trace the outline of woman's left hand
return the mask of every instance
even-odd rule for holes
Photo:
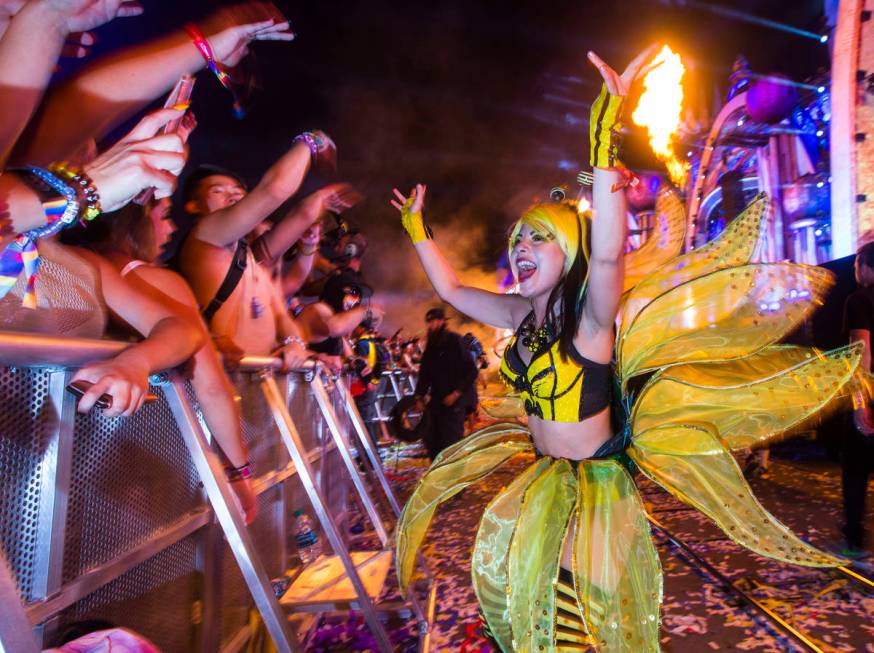
[[[645,65],[656,53],[660,44],[653,44],[637,56],[627,67],[624,72],[620,75],[597,55],[592,51],[588,51],[588,57],[591,63],[597,68],[603,79],[609,93],[615,96],[626,96],[637,77],[647,73],[659,64]]]
[[[244,478],[240,478],[231,482],[231,486],[240,502],[245,519],[246,525],[251,525],[254,521],[258,513],[258,503],[257,496],[254,490],[251,479]]]

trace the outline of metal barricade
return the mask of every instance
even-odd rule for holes
[[[334,552],[347,563],[345,571],[360,594],[357,603],[385,652],[391,646],[376,616],[378,608],[361,585],[348,548],[349,491],[373,522],[384,551],[390,550],[391,519],[384,523],[374,508],[371,493],[379,488],[396,517],[399,508],[379,465],[379,457],[344,383],[325,380],[320,371],[279,376],[277,359],[245,359],[233,378],[242,403],[243,430],[253,464],[260,515],[247,529],[218,459],[210,448],[208,431],[189,386],[173,371],[159,388],[159,399],[130,418],[106,418],[99,412],[78,416],[73,396],[64,391],[74,369],[85,362],[114,356],[128,345],[121,343],[1,333],[0,342],[0,481],[5,501],[0,506],[0,544],[9,567],[0,556],[0,650],[28,653],[48,644],[56,633],[71,622],[99,618],[140,631],[166,653],[195,651],[231,653],[242,649],[251,634],[247,623],[255,606],[279,651],[301,651],[317,615],[311,610],[288,615],[272,591],[270,579],[294,571],[290,534],[293,511],[312,507]],[[420,648],[427,650],[434,596],[432,582],[427,615],[413,595],[410,600],[421,626]],[[370,485],[366,485],[353,460],[355,452],[369,463]]]

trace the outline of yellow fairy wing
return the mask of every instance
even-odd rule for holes
[[[577,494],[577,480],[568,460],[558,459],[530,485],[525,493],[510,545],[507,563],[508,577],[507,598],[514,649],[519,652],[553,650],[555,642],[556,599],[556,584],[558,569],[569,520],[574,508]]]
[[[628,292],[647,276],[659,267],[681,254],[685,236],[686,224],[686,215],[684,207],[676,192],[670,190],[659,194],[656,203],[657,223],[652,234],[641,247],[625,255],[624,292]]]
[[[626,296],[620,310],[620,337],[631,325],[638,313],[651,302],[664,293],[694,279],[718,270],[747,264],[751,261],[759,246],[765,217],[768,210],[768,200],[766,195],[760,194],[741,214],[730,223],[718,237],[703,246],[669,262],[638,283]]]
[[[861,360],[862,350],[860,344],[823,353],[808,348],[789,346],[772,346],[746,358],[716,363],[695,363],[671,367],[653,377],[641,392],[632,415],[633,432],[641,433],[648,429],[665,424],[704,423],[712,425],[721,440],[733,451],[764,443],[817,413],[831,403],[853,377]]]
[[[616,460],[585,460],[579,464],[579,497],[577,503],[577,530],[574,544],[575,588],[588,627],[596,643],[605,650],[632,653],[659,653],[659,607],[662,596],[662,579],[659,559],[653,543],[642,503],[629,473]]]
[[[450,463],[479,449],[501,442],[529,442],[531,436],[527,429],[515,423],[496,423],[478,430],[454,444],[441,451],[432,463],[431,470],[444,464]]]
[[[473,586],[486,622],[493,637],[504,653],[513,652],[507,590],[507,561],[510,544],[521,511],[523,498],[532,482],[552,463],[550,458],[541,458],[513,480],[487,507],[480,521],[471,562],[471,571]]]
[[[532,446],[528,435],[516,427],[515,438],[510,437],[510,429],[471,436],[443,452],[420,481],[404,508],[397,528],[396,563],[399,581],[402,588],[406,589],[412,576],[416,554],[438,506],[469,485],[485,477],[514,455],[531,450]]]
[[[715,434],[703,426],[679,425],[667,425],[648,430],[634,437],[628,452],[641,471],[672,494],[701,511],[711,519],[735,542],[761,555],[786,562],[815,567],[831,567],[846,564],[845,560],[819,550],[805,543],[767,512],[755,497],[732,456]]]
[[[818,306],[833,282],[833,275],[823,268],[787,263],[748,265],[716,271],[677,287],[660,296],[645,307],[617,342],[617,353],[622,383],[635,375],[670,365],[684,363],[734,359],[750,355],[780,339],[790,332]]]

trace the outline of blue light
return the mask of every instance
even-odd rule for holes
[[[821,188],[825,185],[823,181],[818,181],[816,185],[817,188]]]
[[[819,94],[823,94],[826,90],[825,86],[820,86],[816,89]]]
[[[826,35],[822,35],[820,38],[820,43],[827,43],[828,39],[829,38],[827,34]]]
[[[743,118],[739,118],[737,122],[737,126],[741,127],[744,123],[744,119]]]
[[[822,137],[824,135],[824,131],[822,130],[817,130],[816,132],[816,136],[818,137]]]

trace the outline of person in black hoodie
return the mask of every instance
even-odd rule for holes
[[[445,311],[440,307],[429,309],[425,317],[428,328],[426,347],[422,359],[415,394],[424,405],[424,396],[431,395],[426,409],[430,420],[430,428],[424,437],[425,445],[432,460],[445,448],[462,439],[464,432],[464,421],[470,406],[475,404],[475,383],[477,376],[477,369],[461,337],[447,328]]]

